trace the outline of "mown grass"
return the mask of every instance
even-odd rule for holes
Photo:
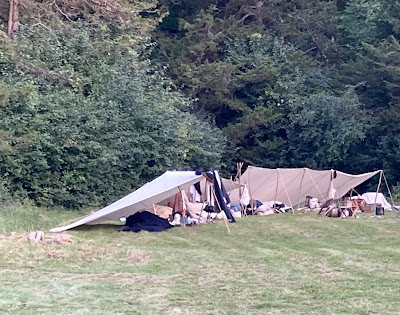
[[[289,214],[264,217],[248,217],[231,226],[232,234],[228,234],[223,222],[193,227],[175,228],[163,233],[119,233],[114,225],[107,224],[80,228],[70,232],[74,236],[72,245],[63,245],[44,242],[37,245],[21,240],[10,240],[10,231],[46,229],[83,213],[48,211],[22,206],[0,213],[0,283],[0,314],[299,314],[400,314],[400,273],[399,222],[391,212],[380,218],[365,215],[358,219],[348,220],[320,218],[313,214]]]

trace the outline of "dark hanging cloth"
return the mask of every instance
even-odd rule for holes
[[[218,172],[213,172],[215,173],[215,177],[218,181],[218,182],[220,185],[221,190],[223,198],[225,199],[226,203],[227,204],[231,203],[230,198],[222,182],[222,181],[221,177],[220,177]]]
[[[215,173],[214,170],[211,170],[213,177],[214,188],[217,199],[219,204],[221,208],[225,213],[228,219],[231,223],[236,223],[236,222],[232,214],[228,208],[227,208],[221,188],[219,184]],[[223,186],[222,181],[221,182],[221,186]]]
[[[194,186],[197,192],[201,195],[202,195],[200,184],[200,182],[198,182],[194,184]]]
[[[126,218],[125,226],[121,231],[140,232],[141,230],[145,230],[151,232],[159,232],[164,231],[173,227],[173,226],[169,224],[168,220],[160,217],[147,211],[139,212]]]

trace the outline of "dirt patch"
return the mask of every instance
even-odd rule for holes
[[[66,258],[66,253],[64,251],[60,250],[53,250],[49,251],[45,251],[44,254],[45,257],[55,260],[62,260]]]
[[[338,268],[333,268],[326,263],[317,263],[315,266],[318,271],[324,276],[331,279],[337,278],[341,276],[342,274],[342,270]]]
[[[68,245],[72,244],[73,240],[73,235],[65,233],[55,234],[44,234],[44,232],[38,231],[34,232],[21,232],[23,233],[12,232],[9,237],[3,237],[0,239],[8,239],[13,241],[22,242],[30,242],[39,244],[50,243],[60,244],[64,245]],[[41,233],[43,235],[38,235]]]
[[[129,265],[134,265],[147,262],[150,258],[150,254],[148,252],[141,250],[134,250],[130,252],[128,257],[124,259],[121,260],[121,262]]]

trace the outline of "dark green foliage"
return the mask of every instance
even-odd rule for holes
[[[343,161],[350,161],[353,157],[351,148],[357,147],[360,141],[364,139],[368,124],[367,113],[361,109],[361,104],[359,103],[355,94],[350,92],[340,97],[321,92],[320,93],[300,98],[296,103],[289,116],[288,141],[290,144],[290,164],[295,163],[299,166],[306,166],[319,169],[336,168],[342,165]]]
[[[10,206],[15,203],[15,202],[12,197],[12,195],[7,185],[6,181],[2,178],[0,180],[0,211]]]
[[[153,58],[169,65],[168,70],[176,85],[198,100],[198,108],[215,117],[218,126],[223,129],[229,140],[230,157],[233,161],[242,160],[251,164],[270,167],[291,167],[338,168],[355,173],[383,168],[392,182],[399,181],[397,153],[400,149],[398,140],[398,87],[397,50],[395,42],[382,41],[392,35],[395,41],[399,36],[399,1],[369,0],[328,1],[324,0],[269,1],[217,0],[198,7],[190,1],[166,2],[179,26],[173,33],[165,30],[162,22],[155,35],[159,47]],[[175,9],[184,6],[185,10]]]
[[[1,147],[0,164],[1,172],[16,194],[22,196],[27,195],[41,205],[59,205],[71,208],[90,205],[95,206],[112,201],[169,169],[188,169],[192,167],[218,167],[224,147],[224,139],[221,132],[188,112],[192,105],[191,101],[174,90],[171,82],[145,60],[138,61],[139,46],[127,44],[130,38],[119,30],[110,30],[108,26],[97,29],[78,21],[75,29],[44,30],[34,27],[22,27],[18,35],[18,42],[12,45],[13,54],[4,53],[0,69],[3,78],[0,82],[0,99],[3,105],[0,113]]]

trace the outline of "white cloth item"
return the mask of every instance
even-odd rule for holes
[[[213,188],[214,190],[212,183],[211,184],[208,180],[206,183],[206,199],[207,203],[211,206],[215,206],[215,200],[213,192]]]
[[[240,201],[240,203],[241,205],[246,207],[250,202],[250,196],[246,185],[244,185],[244,187]]]
[[[201,196],[197,190],[196,189],[194,185],[190,186],[189,192],[191,196],[191,201],[194,202],[200,202],[201,200]]]
[[[217,219],[221,219],[226,218],[226,214],[222,211],[218,213],[217,212],[216,217]]]
[[[292,207],[288,206],[284,206],[286,207],[283,207],[278,210],[281,210],[279,211],[283,213],[287,212],[292,211]],[[317,209],[319,208],[314,208]]]
[[[264,204],[260,206],[254,211],[255,216],[256,215],[268,215],[273,214],[275,213],[274,209],[267,204]]]
[[[241,211],[231,211],[232,215],[234,218],[238,218],[242,217]]]
[[[183,190],[181,190],[182,199],[183,203],[183,210],[185,210],[186,211],[188,207],[187,206],[189,202],[186,192]]]
[[[271,208],[274,208],[274,205],[282,205],[283,203],[279,201],[275,201],[271,200],[272,201],[268,201],[262,202],[263,205],[267,205]]]
[[[311,209],[315,209],[320,207],[320,205],[318,201],[318,198],[311,198],[309,201],[309,208]]]
[[[263,216],[275,214],[275,211],[271,209],[269,210],[268,210],[261,212],[257,213],[257,215]]]
[[[181,222],[181,215],[177,213],[174,216],[174,218],[172,222],[168,222],[172,225],[175,226],[177,226],[181,224],[180,220]]]
[[[365,200],[367,204],[374,204],[376,198],[376,203],[377,203],[381,204],[384,208],[386,210],[391,210],[392,207],[391,206],[387,201],[383,194],[381,193],[376,194],[376,192],[369,192],[362,194],[361,198]]]

